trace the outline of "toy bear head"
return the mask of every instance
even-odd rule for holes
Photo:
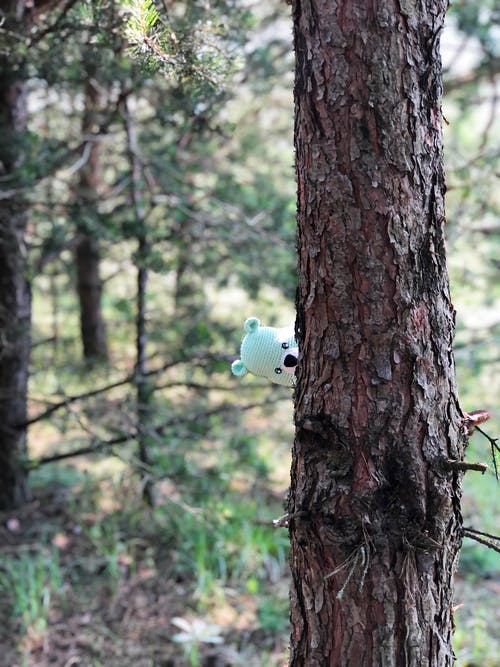
[[[295,339],[293,326],[286,328],[262,327],[258,318],[250,317],[244,323],[245,334],[241,346],[240,359],[234,361],[231,367],[232,373],[237,376],[242,376],[249,372],[257,376],[265,377],[273,382],[287,386],[293,386],[295,382],[295,371],[298,360],[298,346]]]

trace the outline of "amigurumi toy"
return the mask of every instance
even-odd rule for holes
[[[233,362],[231,368],[233,375],[242,376],[249,372],[255,375],[267,378],[273,382],[287,386],[293,386],[295,382],[295,371],[298,360],[298,346],[295,339],[293,326],[286,328],[262,327],[258,318],[250,317],[244,322],[244,329],[246,333],[242,341],[240,354],[241,358]]]

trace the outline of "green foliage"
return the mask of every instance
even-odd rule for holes
[[[126,18],[124,34],[132,49],[135,56],[145,56],[143,64],[154,70],[154,64],[162,64],[166,66],[176,63],[172,47],[176,41],[176,37],[174,33],[167,34],[166,29],[161,32],[159,28],[160,16],[152,0],[124,0],[123,4],[126,14]]]
[[[122,3],[126,10],[127,14],[125,33],[130,42],[139,44],[146,39],[156,37],[157,24],[159,23],[160,17],[153,0],[126,0]]]
[[[479,4],[470,0],[458,0],[450,6],[452,16],[456,18],[458,28],[466,35],[479,39],[485,49],[489,54],[498,56],[499,43],[495,28],[498,24],[500,17],[500,11],[498,7],[498,3],[493,0],[486,0]]]
[[[466,620],[462,621],[463,611],[459,610],[457,614],[457,626],[454,637],[454,645],[458,667],[472,667],[477,664],[483,667],[496,667],[498,663],[498,657],[500,650],[500,644],[495,630],[496,626],[486,606],[488,601],[484,600],[481,604],[476,604],[474,614],[467,614]]]
[[[113,515],[102,521],[93,523],[84,530],[95,549],[95,553],[102,558],[102,565],[105,574],[115,587],[120,574],[119,558],[124,550],[124,546],[121,540],[120,532],[114,520]]]
[[[12,607],[12,614],[21,621],[23,632],[31,631],[36,633],[43,632],[46,628],[51,605],[54,595],[60,599],[63,593],[63,576],[59,563],[59,554],[57,549],[41,549],[38,553],[22,553],[17,557],[7,557],[0,564],[0,595],[4,600],[8,600]]]
[[[460,558],[460,569],[461,573],[478,577],[483,576],[488,576],[493,573],[500,571],[500,564],[498,554],[495,552],[486,548],[482,545],[474,543],[466,542],[462,548]]]
[[[281,577],[285,567],[288,542],[286,534],[273,531],[270,516],[266,526],[256,524],[257,504],[230,494],[224,500],[209,504],[203,510],[178,512],[169,514],[167,532],[169,538],[175,540],[175,552],[177,556],[175,566],[177,574],[189,574],[194,577],[196,595],[203,607],[210,603],[217,588],[232,586],[259,588],[266,581],[275,581]]]
[[[126,17],[124,35],[130,46],[131,52],[145,70],[152,73],[158,70],[167,75],[173,75],[199,94],[206,88],[217,90],[222,84],[225,76],[232,66],[232,58],[225,47],[227,28],[223,20],[226,3],[215,3],[220,6],[211,12],[200,3],[186,3],[182,10],[162,14],[153,0],[126,0],[122,2]],[[241,17],[246,14],[232,5],[231,11]]]
[[[259,599],[258,610],[258,615],[261,626],[274,634],[284,634],[288,628],[289,601],[280,596],[272,596],[265,595]]]

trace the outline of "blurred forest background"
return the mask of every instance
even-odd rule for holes
[[[28,201],[29,221],[26,249],[33,304],[29,399],[28,467],[32,499],[25,507],[0,514],[0,665],[140,667],[216,665],[278,666],[286,663],[288,636],[287,531],[271,524],[281,513],[288,483],[294,412],[290,390],[251,378],[232,378],[229,363],[238,355],[244,319],[255,314],[266,324],[284,326],[294,321],[295,269],[295,184],[293,166],[293,55],[289,6],[278,0],[179,0],[154,4],[145,0],[65,0],[38,14],[24,36],[0,28],[0,54],[14,69],[23,63],[28,89],[28,131],[17,137],[20,162],[15,174],[0,175],[1,198]],[[500,355],[499,87],[500,13],[494,0],[453,2],[442,38],[449,267],[457,324],[455,351],[462,409],[488,408],[494,417],[484,428],[493,438],[499,435]],[[500,666],[500,555],[478,544],[465,540],[457,580],[455,649],[459,666]],[[466,459],[490,463],[487,474],[469,472],[464,479],[463,524],[493,534],[500,507],[489,441],[476,431],[471,439]]]

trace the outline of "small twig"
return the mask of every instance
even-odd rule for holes
[[[323,577],[325,581],[333,576],[348,566],[356,557],[360,550],[355,550],[349,554],[349,556],[332,571]]]
[[[57,337],[53,335],[54,336],[47,337],[39,340],[32,343],[31,348],[32,350],[39,346],[44,345],[49,343],[53,343],[56,341]]]
[[[352,552],[349,555],[343,562],[332,571],[324,576],[324,582],[344,569],[349,568],[348,574],[336,596],[337,601],[342,599],[346,589],[353,576],[355,571],[359,563],[361,570],[361,575],[358,587],[358,593],[363,589],[370,563],[370,554],[368,545],[362,544]]]
[[[370,559],[369,557],[369,553],[365,547],[366,546],[362,546],[361,549],[362,557],[362,561],[361,565],[363,568],[362,574],[360,582],[358,586],[358,592],[362,592],[361,591],[364,585],[369,566]]]
[[[479,531],[470,527],[464,527],[464,530],[468,531],[468,532],[477,534],[490,539],[500,542],[500,536],[481,531]]]
[[[488,470],[488,465],[484,463],[470,463],[465,461],[451,460],[447,460],[443,462],[443,466],[448,469],[452,470],[463,471],[472,470],[480,472],[483,474]]]
[[[481,142],[479,146],[479,151],[482,152],[485,148],[488,142],[489,134],[492,128],[497,117],[497,105],[499,98],[496,90],[495,81],[495,76],[490,69],[489,75],[490,83],[493,84],[492,87],[493,93],[491,99],[491,103],[489,116],[486,124],[482,134],[482,138]]]
[[[462,530],[463,536],[476,541],[481,544],[499,553],[500,553],[500,536],[496,536],[469,528],[464,527]],[[484,538],[479,536],[485,536],[489,538],[488,540]],[[495,541],[499,543],[495,545]]]
[[[66,170],[69,177],[73,176],[76,172],[83,168],[88,162],[92,152],[92,142],[88,141],[84,144],[82,153],[80,157],[70,166]]]
[[[289,521],[292,516],[294,516],[287,513],[276,519],[272,520],[272,525],[275,527],[288,527],[289,525]]]
[[[475,425],[475,429],[478,431],[489,441],[490,444],[492,459],[496,478],[498,482],[499,477],[496,459],[496,453],[500,453],[500,447],[497,443],[499,438],[493,438],[480,428],[479,426]]]
[[[289,523],[291,519],[297,518],[304,517],[309,515],[309,513],[303,510],[291,513],[287,513],[277,519],[272,521],[272,525],[275,527],[289,527]]]
[[[346,589],[354,574],[354,572],[357,566],[360,555],[362,552],[364,557],[364,548],[360,547],[356,552],[351,566],[347,576],[341,588],[338,592],[336,596],[337,601],[342,599]]]

